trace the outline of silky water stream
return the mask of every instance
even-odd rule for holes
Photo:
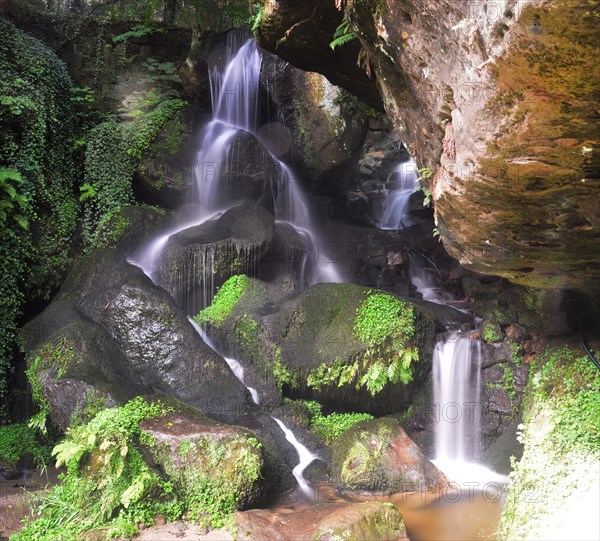
[[[261,64],[261,55],[253,40],[242,41],[238,35],[232,32],[228,38],[228,60],[224,68],[214,65],[210,69],[213,118],[202,130],[195,169],[196,181],[194,192],[197,201],[194,214],[179,219],[173,227],[147,244],[130,262],[140,267],[156,283],[160,285],[158,270],[161,254],[170,236],[183,230],[217,218],[231,206],[220,182],[220,166],[227,160],[232,144],[239,135],[249,133],[259,139],[258,93]],[[310,487],[303,475],[305,468],[318,457],[298,441],[294,433],[279,419],[273,418],[298,455],[298,464],[292,469],[303,497],[292,502],[288,499],[277,504],[288,511],[315,502],[381,499],[395,503],[404,515],[411,540],[492,539],[500,511],[498,484],[491,486],[482,484],[485,476],[472,479],[463,476],[464,486],[456,485],[441,493],[428,492],[369,497],[338,495],[329,485]],[[334,263],[318,252],[319,239],[307,199],[288,166],[272,154],[271,159],[277,166],[272,185],[273,206],[276,220],[290,224],[305,239],[307,250],[300,283],[310,285],[319,282],[342,282],[341,276]],[[389,192],[390,200],[380,224],[382,228],[391,229],[405,227],[410,224],[406,203],[414,189],[416,180],[414,162],[406,166],[400,165],[397,172],[400,178],[398,186]],[[465,346],[461,336],[454,347],[449,343],[438,344],[439,372],[440,389],[447,389],[448,372],[445,359],[453,352],[473,350],[473,345]],[[205,261],[205,278],[203,282],[202,306],[209,305],[215,292],[210,261]],[[453,428],[441,426],[437,438],[452,447],[456,446]],[[235,375],[244,384],[244,368],[238,360],[222,355]],[[207,345],[220,354],[204,330],[190,318],[191,323]],[[469,437],[472,443],[476,438],[474,431],[465,428],[460,431],[460,438]],[[453,396],[439,395],[439,404],[454,402]],[[247,387],[255,403],[261,402],[256,389]],[[441,467],[446,455],[439,448],[437,458]],[[471,388],[467,383],[462,389]]]

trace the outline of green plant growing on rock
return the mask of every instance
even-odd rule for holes
[[[371,419],[374,417],[367,413],[332,413],[326,416],[322,412],[322,405],[315,401],[298,401],[307,407],[309,414],[309,427],[321,440],[330,445],[344,432],[359,422]]]
[[[549,348],[530,364],[530,376],[525,395],[523,424],[519,426],[519,439],[524,445],[524,454],[519,462],[513,461],[512,483],[502,513],[498,538],[502,540],[547,538],[563,526],[565,510],[578,507],[583,498],[591,497],[597,491],[600,445],[600,373],[583,352],[569,347]]]
[[[400,382],[407,385],[412,379],[412,365],[419,360],[419,350],[412,342],[415,332],[415,316],[413,306],[387,293],[374,293],[370,290],[357,312],[354,327],[355,336],[365,345],[365,351],[349,363],[340,358],[331,363],[324,363],[310,372],[307,378],[308,386],[318,389],[323,385],[334,384],[340,387],[355,381],[357,389],[364,386],[373,396],[381,391],[386,384]]]
[[[108,536],[129,535],[137,530],[136,524],[140,521],[148,523],[154,515],[160,513],[167,518],[174,518],[172,501],[176,498],[169,484],[162,481],[144,460],[137,445],[141,432],[139,422],[145,419],[165,415],[170,409],[160,402],[150,403],[139,397],[122,406],[103,410],[86,425],[79,425],[68,430],[66,438],[53,449],[52,453],[56,458],[57,466],[65,465],[67,471],[63,477],[63,482],[46,493],[41,493],[33,498],[35,508],[34,519],[27,520],[23,530],[12,537],[14,541],[34,540],[39,541],[53,541],[59,539],[77,539],[86,531],[105,527]]]
[[[0,465],[6,468],[13,468],[22,456],[28,454],[32,456],[34,463],[37,467],[44,467],[50,464],[51,456],[51,448],[49,440],[30,427],[26,424],[20,423],[0,427]]]
[[[200,325],[207,323],[219,328],[225,321],[233,308],[249,283],[248,277],[242,274],[233,276],[226,281],[219,289],[213,300],[212,304],[197,314],[194,319]]]

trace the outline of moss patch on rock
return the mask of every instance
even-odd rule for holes
[[[248,277],[242,274],[233,276],[226,281],[218,290],[210,306],[201,311],[194,319],[200,325],[207,323],[213,326],[218,327],[222,326],[224,322],[248,285]]]
[[[341,435],[333,446],[332,477],[335,486],[341,489],[357,491],[367,490],[372,491],[401,492],[417,490],[441,489],[449,484],[447,478],[424,456],[416,445],[406,434],[395,418],[381,418],[358,423]]]

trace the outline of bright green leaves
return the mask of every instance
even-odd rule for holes
[[[349,21],[346,19],[344,19],[341,24],[337,27],[332,40],[329,45],[332,50],[356,39],[356,33],[352,31]]]
[[[386,293],[371,293],[358,309],[354,329],[356,336],[369,347],[379,346],[391,337],[400,337],[406,339],[412,338],[414,331],[414,310],[412,305]]]
[[[373,395],[377,394],[389,383],[409,383],[412,379],[412,367],[419,359],[418,347],[412,343],[415,332],[415,321],[414,306],[387,293],[374,293],[369,291],[366,298],[358,309],[354,325],[354,334],[365,346],[365,351],[351,360],[337,359],[331,363],[324,363],[310,372],[307,378],[307,386],[317,389],[324,385],[336,385],[340,387],[354,382],[357,390],[363,386]]]
[[[0,168],[0,227],[3,227],[11,217],[22,229],[27,230],[29,227],[28,215],[31,211],[29,198],[21,192],[23,181],[21,174],[15,169]]]
[[[208,323],[217,327],[221,326],[224,322],[249,283],[249,278],[245,275],[235,275],[228,279],[219,289],[213,300],[212,304],[200,312],[194,319],[199,324]]]

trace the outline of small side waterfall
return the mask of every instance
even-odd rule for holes
[[[408,203],[411,196],[419,186],[417,167],[414,161],[410,160],[397,165],[390,175],[388,182],[389,187],[384,187],[384,195],[383,212],[377,224],[380,229],[385,230],[394,230],[403,229],[412,225],[410,217],[408,214]]]

